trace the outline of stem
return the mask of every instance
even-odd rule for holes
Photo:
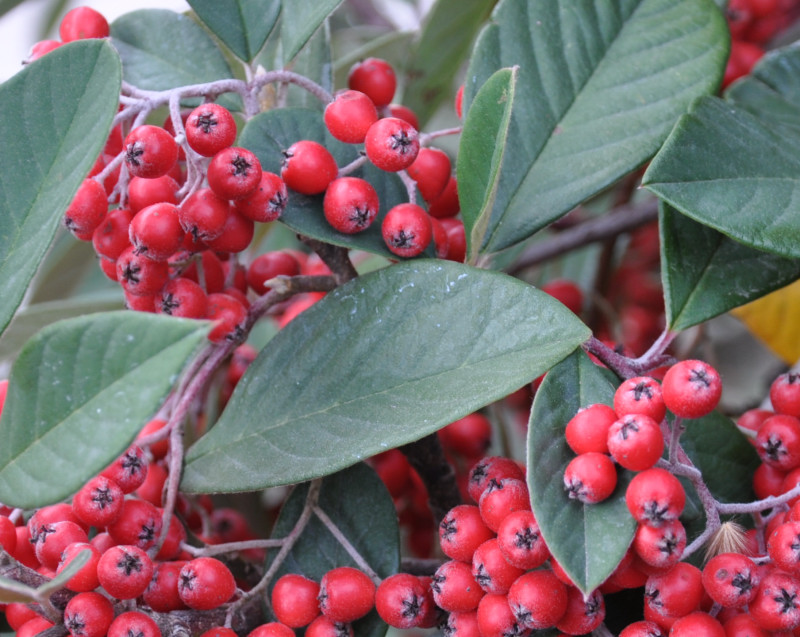
[[[443,129],[426,133],[420,133],[419,138],[420,146],[427,146],[435,139],[446,136],[460,134],[463,130],[462,126]]]
[[[326,513],[317,504],[313,508],[314,513],[320,520],[327,529],[342,546],[362,571],[364,572],[372,579],[376,586],[380,584],[381,579],[375,572],[342,532]]]
[[[301,237],[301,240],[315,251],[332,272],[337,284],[341,285],[357,277],[358,274],[350,259],[348,249],[340,246],[336,246],[314,239],[307,237]]]
[[[407,191],[409,203],[416,204],[416,183],[408,174],[406,170],[402,170],[397,173],[404,185]]]
[[[343,167],[340,168],[336,177],[340,177],[348,175],[354,172],[366,163],[367,163],[368,159],[365,154],[361,154],[359,157]]]
[[[261,540],[251,540],[210,545],[202,547],[195,547],[182,542],[181,548],[194,557],[211,556],[228,553],[232,553],[244,551],[252,549],[260,549],[279,548],[283,545],[284,539],[265,539]]]

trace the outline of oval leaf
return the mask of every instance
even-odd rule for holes
[[[103,146],[118,106],[121,75],[119,59],[108,43],[95,40],[78,42],[63,46],[32,64],[0,86],[0,109],[4,123],[0,131],[0,200],[0,287],[3,291],[3,301],[0,305],[0,331],[5,329],[22,299],[62,220],[64,212]]]
[[[501,0],[493,14],[493,23],[483,31],[476,45],[467,74],[465,105],[469,104],[479,88],[497,68],[520,65],[520,76],[498,194],[482,249],[495,252],[521,241],[646,161],[656,151],[693,98],[716,90],[727,56],[728,31],[723,16],[711,0],[606,0],[595,2]]]
[[[281,0],[187,0],[189,4],[200,19],[236,56],[245,61],[251,61],[262,48],[277,20],[281,9]]]
[[[11,506],[33,508],[59,501],[69,496],[122,452],[161,404],[187,360],[205,339],[207,325],[201,322],[123,311],[86,316],[55,323],[44,329],[24,347],[13,367],[0,423],[0,500]]]
[[[397,175],[385,172],[368,163],[351,175],[367,179],[377,192],[380,203],[378,215],[368,229],[356,234],[346,234],[336,231],[325,219],[322,206],[323,196],[307,196],[293,191],[289,192],[288,202],[280,221],[302,235],[329,243],[354,249],[359,249],[390,258],[397,259],[386,246],[381,233],[381,222],[390,208],[408,200],[407,191]],[[324,144],[332,153],[341,168],[357,158],[358,154],[355,146],[337,141],[328,133],[320,112],[303,109],[276,109],[258,115],[251,119],[243,129],[239,143],[257,154],[264,170],[279,174],[283,157],[283,151],[299,140],[308,139]],[[435,256],[435,247],[430,244],[423,256]]]
[[[662,149],[653,160],[642,180],[645,186],[682,213],[750,247],[771,252],[787,258],[800,258],[800,137],[786,128],[772,125],[742,108],[717,98],[700,98],[679,122]]]
[[[281,15],[281,38],[284,59],[287,64],[292,60],[332,12],[341,4],[342,0],[303,0],[299,2],[292,0],[288,2],[284,1],[286,8]]]
[[[169,10],[155,9],[142,9],[125,14],[111,23],[111,34],[114,47],[118,50],[123,63],[124,79],[138,88],[157,91],[233,77],[232,72],[221,51],[205,30],[189,17]],[[229,106],[234,101],[228,96],[224,96],[221,101]]]
[[[678,331],[691,327],[762,296],[799,278],[800,274],[800,260],[785,258],[740,244],[717,231],[694,221],[665,204],[661,209],[660,224],[662,252],[662,279],[668,323],[671,330]],[[772,332],[779,325],[775,322],[768,328]],[[780,323],[787,323],[783,319],[786,315],[780,315]]]
[[[323,479],[317,504],[381,579],[398,572],[400,565],[399,531],[395,506],[384,485],[372,469],[361,463]],[[276,578],[288,573],[298,573],[318,582],[327,571],[340,566],[358,566],[348,552],[315,514],[310,520],[277,573]],[[309,485],[303,484],[294,489],[282,508],[272,534],[273,538],[283,538],[293,529],[303,511]],[[354,623],[353,627],[358,637],[381,637],[388,627],[373,610],[370,614]],[[267,565],[272,563],[273,557],[268,556]],[[345,499],[340,495],[344,493],[349,494]]]
[[[589,336],[589,330],[572,313],[546,294],[505,275],[449,262],[424,260],[399,264],[361,277],[332,292],[299,316],[270,341],[244,376],[216,426],[188,451],[182,487],[192,492],[245,491],[327,475],[377,453],[417,439],[519,388],[566,356]]]
[[[580,408],[597,402],[612,405],[617,381],[613,374],[595,365],[582,351],[578,351],[548,372],[536,393],[530,419],[528,438],[528,481],[534,513],[550,552],[578,587],[587,594],[599,586],[616,569],[632,540],[637,525],[625,504],[625,490],[632,473],[619,469],[617,488],[607,500],[593,505],[585,505],[568,497],[563,484],[564,469],[575,456],[565,442],[565,426]]]
[[[487,232],[491,213],[497,200],[501,166],[507,142],[515,91],[518,68],[501,70],[492,75],[480,89],[468,112],[462,133],[457,161],[457,178],[460,204],[466,232],[468,262],[475,263]]]

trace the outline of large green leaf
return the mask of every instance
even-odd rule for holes
[[[728,52],[728,35],[724,18],[712,0],[604,0],[576,2],[572,0],[501,0],[493,13],[493,22],[479,36],[467,74],[464,105],[469,105],[480,86],[500,67],[521,66],[509,139],[501,175],[501,182],[483,249],[495,252],[521,241],[646,161],[656,151],[693,98],[716,90]]]
[[[103,146],[117,108],[121,77],[119,59],[107,43],[95,40],[65,45],[30,65],[0,86],[0,109],[3,125],[0,129],[0,230],[0,287],[3,291],[3,301],[0,305],[0,332],[5,328],[13,316],[50,244],[67,207]]]
[[[53,324],[44,329],[24,347],[13,367],[0,423],[0,500],[12,506],[31,508],[56,502],[72,494],[122,452],[157,409],[189,357],[205,339],[206,323],[132,312],[120,311],[86,316]]]
[[[643,182],[649,189],[681,212],[704,225],[709,226],[750,247],[775,253],[785,257],[800,258],[800,136],[783,127],[774,127],[742,108],[717,98],[707,97],[697,101],[686,115],[681,118],[673,133],[653,161],[645,174]]]
[[[342,0],[284,0],[285,7],[281,15],[281,36],[284,59],[288,62],[293,59],[315,32],[332,12],[341,4]]]
[[[536,394],[530,419],[528,439],[528,481],[534,513],[550,552],[582,591],[589,593],[606,580],[622,559],[634,535],[636,523],[628,511],[625,501],[625,490],[632,473],[619,469],[617,488],[608,499],[598,504],[584,505],[568,497],[563,484],[564,469],[575,455],[566,444],[564,432],[567,423],[580,408],[595,403],[612,404],[617,381],[613,375],[594,364],[582,351],[578,351],[548,372]]]
[[[200,19],[236,56],[245,61],[251,61],[261,49],[278,19],[281,8],[281,0],[188,0],[189,4]]]
[[[143,9],[124,14],[110,25],[112,40],[122,59],[125,80],[139,88],[153,90],[166,90],[182,86],[208,82],[232,77],[232,72],[222,53],[213,40],[201,26],[187,16],[169,10],[155,9]],[[226,106],[231,102],[230,98],[222,98]]]
[[[508,134],[515,94],[518,68],[499,70],[489,78],[479,91],[466,117],[459,147],[457,170],[459,197],[466,233],[468,262],[475,263],[487,232],[491,214],[498,196],[500,169],[508,140]]]
[[[751,248],[735,241],[715,230],[700,224],[664,205],[661,210],[660,225],[662,253],[662,276],[668,324],[671,330],[678,331],[698,324],[786,285],[800,277],[800,260],[786,258]]]
[[[398,573],[400,564],[399,531],[395,506],[384,485],[371,468],[362,462],[323,479],[319,494],[318,505],[375,572],[382,578]],[[327,571],[340,566],[358,566],[342,545],[317,516],[313,515],[275,577],[288,573],[298,573],[318,582]],[[273,538],[285,538],[301,516],[309,489],[308,483],[294,489],[284,505],[272,533]],[[373,610],[369,615],[356,622],[353,627],[358,637],[381,637],[388,627]],[[268,565],[274,558],[274,553],[267,558]]]
[[[416,113],[423,126],[441,104],[447,100],[452,100],[454,95],[454,78],[469,52],[471,44],[479,29],[487,19],[497,0],[437,0],[426,16],[419,39],[412,48],[410,57],[404,67],[405,82],[402,102]]]
[[[542,292],[505,275],[445,261],[421,260],[402,263],[360,277],[333,291],[298,317],[270,341],[239,383],[218,424],[189,449],[182,487],[192,492],[241,491],[296,482],[328,474],[384,450],[414,441],[524,385],[573,351],[590,332],[571,312]]]
[[[336,245],[363,250],[391,258],[398,258],[388,250],[381,234],[381,222],[390,208],[408,200],[407,192],[397,175],[381,171],[368,162],[362,168],[350,174],[367,179],[377,192],[380,202],[380,210],[372,225],[364,231],[350,235],[336,231],[325,219],[322,207],[323,196],[305,196],[290,190],[287,206],[280,220],[295,231],[303,235]],[[239,142],[243,146],[251,150],[258,156],[264,170],[279,173],[283,156],[282,152],[298,140],[307,139],[322,143],[331,151],[340,167],[346,165],[358,157],[356,146],[337,141],[328,133],[319,112],[305,109],[276,109],[259,114],[250,120],[242,131]],[[423,255],[434,256],[435,248],[431,244]]]

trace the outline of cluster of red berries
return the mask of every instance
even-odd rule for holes
[[[727,86],[735,80],[748,74],[752,68],[765,53],[765,47],[773,37],[790,26],[800,13],[800,4],[795,0],[729,0],[726,15],[731,34],[731,50],[722,85]]]

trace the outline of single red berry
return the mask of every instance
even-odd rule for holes
[[[704,590],[701,571],[695,566],[686,562],[679,562],[665,573],[649,577],[645,586],[645,594],[646,604],[662,615],[680,617],[688,614],[698,609],[703,598]]]
[[[522,480],[511,478],[505,478],[497,482],[491,481],[481,496],[479,503],[480,514],[489,529],[496,532],[505,518],[514,511],[531,509],[529,492],[526,483]]]
[[[721,396],[722,385],[718,372],[705,362],[697,360],[686,360],[673,365],[665,374],[662,384],[662,394],[666,407],[677,416],[684,418],[699,418],[708,414],[716,407]]]
[[[432,238],[432,228],[429,216],[425,210],[416,204],[405,203],[396,205],[388,211],[382,222],[382,234],[385,244],[392,253],[399,256],[408,258],[416,256],[425,251]]]
[[[682,523],[676,519],[664,523],[658,527],[654,527],[643,524],[639,525],[635,534],[632,546],[637,556],[648,565],[658,568],[669,568],[680,560],[686,545],[687,539],[686,531]]]
[[[452,169],[450,160],[447,154],[438,148],[420,148],[416,158],[407,168],[408,175],[415,181],[421,195],[426,202],[430,202],[434,200],[442,193],[450,178]]]
[[[26,604],[19,602],[13,602],[5,605],[5,618],[12,630],[17,631],[26,622],[33,619],[38,618],[44,619]]]
[[[117,545],[106,550],[100,558],[97,567],[97,574],[101,586],[113,597],[120,599],[135,599],[143,593],[151,579],[154,567],[152,561],[145,551],[136,546],[128,545]]]
[[[113,522],[121,512],[124,497],[124,493],[118,484],[113,479],[100,475],[89,480],[73,497],[72,506],[74,512],[83,522],[89,525],[102,528]]]
[[[206,242],[218,238],[223,232],[230,213],[230,205],[228,200],[219,196],[209,188],[199,188],[182,202],[178,210],[178,215],[182,229],[186,232],[190,233],[196,242]]]
[[[772,570],[763,577],[755,597],[748,605],[748,611],[762,629],[772,631],[791,630],[800,625],[800,580],[791,574],[778,570]]]
[[[323,614],[334,622],[350,623],[366,615],[372,608],[374,604],[376,587],[370,578],[363,572],[355,568],[345,566],[332,569],[323,575],[320,582],[320,591],[318,597],[319,607]]]
[[[353,234],[363,231],[371,225],[379,211],[379,200],[376,190],[365,180],[354,177],[340,177],[332,181],[327,188],[323,201],[323,212],[328,223],[337,231],[347,234]]]
[[[279,622],[269,622],[258,626],[248,633],[247,637],[294,637],[295,635],[294,631],[289,627]]]
[[[466,237],[464,225],[462,220],[450,217],[441,219],[440,220],[443,226],[444,225],[448,235],[448,251],[446,259],[457,262],[464,263],[466,256]]]
[[[726,637],[726,632],[721,623],[716,619],[705,613],[700,611],[696,611],[678,619],[673,625],[670,631],[670,637],[694,637],[701,635],[704,637]]]
[[[135,248],[131,246],[123,251],[116,261],[116,267],[117,279],[126,293],[142,297],[150,297],[160,291],[168,279],[169,273],[169,265],[164,261],[155,261],[135,252]]]
[[[752,482],[754,491],[759,500],[771,496],[779,496],[784,492],[783,487],[783,483],[786,477],[787,473],[766,463],[763,462],[754,470]]]
[[[233,575],[227,566],[219,560],[209,557],[200,557],[187,562],[180,571],[178,590],[180,597],[185,604],[195,610],[210,610],[218,607],[230,600],[236,591],[236,585]]]
[[[114,611],[111,601],[101,594],[96,592],[83,592],[70,599],[67,603],[64,612],[64,626],[73,637],[104,637],[114,617]]]
[[[207,178],[209,186],[218,196],[224,199],[235,199],[243,197],[255,191],[261,180],[262,167],[258,157],[252,152],[243,148],[230,146],[218,151],[212,158],[207,171]]]
[[[518,510],[505,517],[497,531],[497,538],[499,546],[505,558],[509,563],[522,569],[529,570],[541,566],[548,558],[550,554],[532,511]]]
[[[312,621],[305,629],[305,637],[354,637],[354,631],[350,623],[335,622],[321,613],[317,618]]]
[[[707,562],[702,571],[702,579],[705,590],[714,601],[722,606],[738,608],[750,603],[756,595],[760,581],[759,571],[755,563],[748,557],[739,553],[720,553]]]
[[[327,105],[324,112],[324,122],[331,135],[338,140],[347,143],[358,144],[362,143],[370,126],[378,120],[378,113],[374,103],[366,94],[356,90],[345,90],[336,94],[334,100]]]
[[[116,617],[108,628],[107,637],[161,637],[162,634],[156,622],[149,616],[139,611],[129,611],[120,614]]]
[[[629,379],[625,381],[617,388],[614,398],[614,409],[618,418],[631,414],[638,414],[645,415],[660,423],[663,419],[666,413],[661,387],[656,380],[650,377],[643,376]]]
[[[764,420],[758,430],[755,441],[756,450],[763,462],[783,472],[788,472],[800,465],[800,419],[789,415],[777,414]]]
[[[185,561],[156,562],[151,580],[143,594],[143,599],[148,606],[157,612],[168,612],[187,608],[178,592],[178,584],[180,580],[180,571],[186,563]]]
[[[478,458],[482,457],[490,445],[492,434],[492,424],[486,416],[479,412],[475,412],[447,425],[437,432],[443,447],[449,451],[453,451],[467,458]]]
[[[388,105],[393,99],[397,84],[396,75],[392,66],[384,60],[377,58],[368,58],[355,64],[350,70],[348,76],[348,87],[353,90],[359,91],[367,95],[377,108]]]
[[[187,278],[179,277],[167,282],[159,294],[156,304],[156,312],[182,318],[204,319],[208,311],[208,299],[207,295],[200,285]]]
[[[311,623],[320,613],[317,598],[321,587],[317,582],[298,574],[288,574],[282,576],[276,581],[271,594],[272,609],[278,621],[292,628],[304,627]]]
[[[472,561],[472,572],[476,581],[487,593],[506,594],[512,583],[523,573],[524,569],[515,566],[506,560],[501,549],[497,538],[491,538],[483,543],[475,550]]]
[[[800,521],[787,521],[777,526],[769,535],[767,539],[767,551],[773,562],[780,568],[790,573],[796,574],[800,573]]]
[[[289,188],[305,195],[315,195],[324,192],[330,183],[337,177],[338,169],[336,161],[327,148],[316,142],[309,140],[302,140],[293,144],[283,153],[284,157],[281,170],[281,177]]]
[[[632,471],[641,471],[652,467],[662,455],[664,448],[664,439],[659,424],[651,418],[644,415],[628,414],[613,423],[608,432],[608,446],[609,452],[615,461],[623,467]]]
[[[244,324],[247,318],[247,310],[239,300],[227,294],[221,293],[208,294],[208,308],[207,317],[216,323],[208,335],[209,340],[215,344],[226,340],[237,341],[241,340],[244,333]]]
[[[459,86],[456,94],[454,102],[454,107],[456,114],[459,119],[463,119],[463,98],[464,86],[463,84]]]
[[[605,620],[605,605],[603,596],[597,589],[585,598],[583,593],[577,588],[570,586],[568,592],[567,609],[563,616],[555,625],[558,630],[569,635],[579,635],[591,633]]]
[[[107,213],[104,219],[92,234],[92,242],[96,253],[107,261],[115,261],[125,249],[131,246],[129,235],[129,228],[133,215],[129,209],[119,208]],[[113,269],[116,277],[116,265]]]
[[[178,183],[171,175],[164,175],[160,177],[149,179],[138,177],[132,177],[128,185],[128,205],[131,211],[135,213],[151,205],[161,203],[178,204],[177,194],[179,187]]]
[[[223,149],[232,146],[235,140],[237,131],[236,124],[232,114],[225,107],[215,103],[208,103],[197,107],[189,115],[185,122],[186,141],[193,150],[204,157],[211,157]]]
[[[79,187],[64,215],[64,223],[68,230],[80,240],[91,240],[95,229],[103,223],[108,207],[108,202],[105,190],[102,184],[93,179],[85,179]]]
[[[613,409],[607,405],[596,403],[580,409],[568,422],[565,429],[565,436],[567,444],[577,454],[589,452],[608,453],[608,430],[617,418]]]
[[[654,526],[658,526],[668,521],[678,518],[683,510],[685,503],[685,492],[679,480],[667,470],[659,468],[651,468],[637,474],[628,485],[626,492],[626,503],[631,514],[638,522]]]
[[[110,34],[110,29],[109,24],[103,15],[90,7],[83,6],[74,8],[66,13],[59,24],[59,34],[61,41],[65,43],[81,39],[98,38],[107,38]]]
[[[436,605],[449,612],[464,612],[476,609],[485,592],[476,581],[472,573],[471,565],[460,561],[452,560],[444,563],[436,571],[432,579],[431,587]]]
[[[67,545],[78,542],[88,542],[87,532],[80,526],[74,522],[66,520],[60,521],[39,525],[35,539],[34,549],[38,561],[44,566],[55,571],[57,567],[62,554]]]
[[[525,481],[525,474],[518,464],[509,458],[498,456],[490,456],[479,461],[471,468],[468,478],[468,493],[475,503],[479,502],[484,492],[493,481],[497,483],[506,478],[512,478]]]
[[[770,400],[774,409],[778,413],[800,417],[800,374],[796,373],[788,372],[778,376],[772,383],[770,387]]]
[[[450,509],[439,524],[439,536],[441,549],[448,557],[457,560],[471,563],[475,549],[487,540],[492,538],[495,534],[483,523],[478,506],[463,504]]]
[[[397,118],[387,117],[379,120],[372,125],[368,131],[365,140],[365,152],[370,161],[377,167],[384,171],[395,172],[408,168],[415,160],[419,151],[419,132],[406,122]]]
[[[616,487],[617,478],[615,465],[607,455],[595,452],[589,452],[579,455],[569,462],[564,472],[564,487],[570,499],[576,499],[586,504],[592,504],[600,502],[608,498],[613,492]]]
[[[23,61],[23,64],[27,64],[40,58],[64,44],[63,41],[46,39],[37,42],[33,44],[27,56]]]
[[[241,215],[256,222],[265,223],[279,219],[286,207],[288,200],[288,193],[286,184],[279,176],[274,173],[262,171],[260,183],[254,191],[248,195],[234,201],[234,207]]]
[[[581,313],[584,303],[584,295],[580,288],[573,281],[566,279],[554,279],[542,286],[541,290],[554,298],[563,304],[572,312],[577,315]]]
[[[521,626],[531,629],[543,629],[553,627],[560,621],[567,611],[568,599],[567,586],[556,577],[551,570],[543,569],[528,572],[519,577],[512,585],[508,593],[508,603],[515,617]]]
[[[5,515],[0,515],[0,547],[8,553],[13,554],[16,548],[16,542],[17,540],[15,524]]]
[[[204,241],[205,245],[210,249],[221,253],[240,253],[247,249],[251,244],[255,230],[255,223],[250,219],[242,215],[234,209],[229,213],[221,232],[216,238]]]
[[[441,221],[429,215],[432,228],[432,237],[435,249],[435,255],[437,259],[446,259],[449,252],[449,237],[445,228]]]
[[[135,252],[156,261],[166,261],[180,249],[184,234],[179,219],[177,206],[169,203],[157,203],[141,210],[135,214],[129,227],[129,237]]]
[[[398,573],[384,579],[377,588],[375,596],[375,606],[378,614],[384,622],[395,628],[406,629],[418,627],[429,612],[430,599],[426,593],[425,587],[419,578],[413,575],[405,573]]]
[[[457,179],[451,175],[445,187],[440,195],[436,199],[428,202],[428,212],[431,217],[441,219],[454,217],[460,210],[460,203],[458,197]]]
[[[162,526],[162,516],[159,510],[149,502],[137,499],[124,499],[122,510],[114,522],[107,527],[107,531],[117,544],[134,545],[146,550],[155,544],[160,534]]]
[[[523,626],[514,615],[510,606],[506,595],[496,594],[487,594],[481,599],[477,609],[476,618],[477,637],[504,637],[525,635],[531,632]],[[461,631],[470,629],[471,623],[460,627]],[[460,613],[461,616],[467,613]]]
[[[146,477],[147,469],[149,462],[142,449],[137,445],[133,444],[100,474],[114,481],[125,494],[131,493],[143,483]]]
[[[407,106],[401,104],[393,103],[388,105],[389,112],[390,116],[401,119],[407,122],[419,131],[419,120],[415,112]]]
[[[178,160],[178,146],[172,136],[163,128],[152,125],[142,125],[132,130],[124,140],[125,160],[129,173],[133,176],[147,178],[156,178],[168,174]]]
[[[268,281],[278,276],[295,276],[300,274],[301,267],[296,257],[288,251],[271,251],[254,258],[247,270],[247,284],[256,294],[261,295],[272,289],[264,284]]]

